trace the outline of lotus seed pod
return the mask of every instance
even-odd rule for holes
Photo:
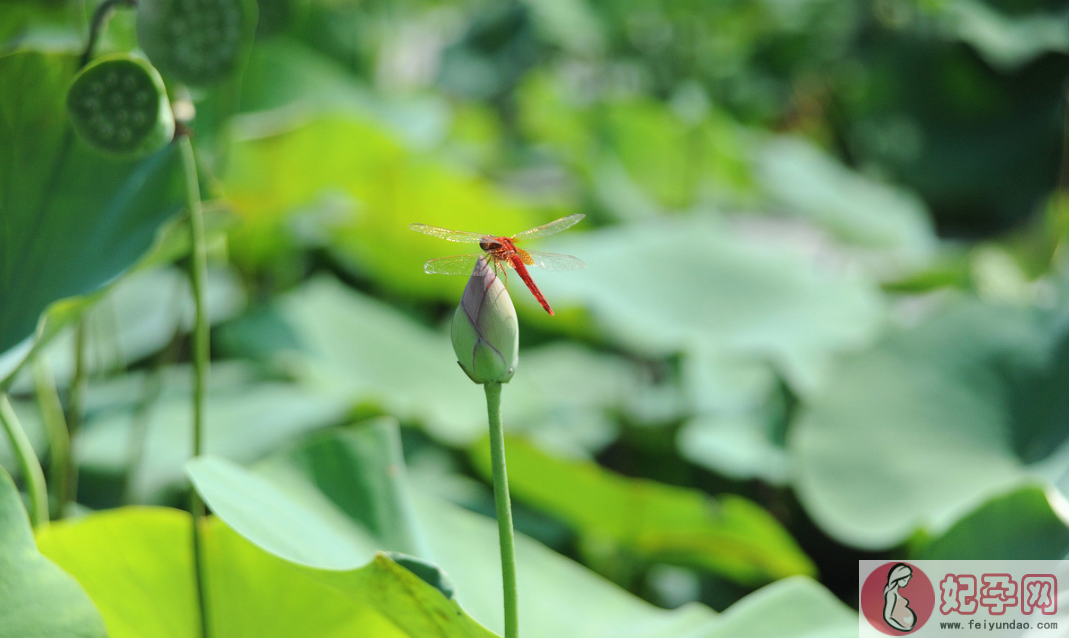
[[[158,72],[145,60],[125,53],[100,58],[85,67],[74,78],[67,95],[67,107],[76,131],[93,147],[112,154],[126,156],[140,156],[156,151],[171,141],[174,135],[175,123],[163,82]]]
[[[166,75],[193,86],[204,86],[217,83],[234,74],[254,34],[256,18],[256,0],[141,0],[138,7],[137,28],[139,44],[153,63]]]

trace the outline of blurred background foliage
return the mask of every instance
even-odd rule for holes
[[[316,504],[344,502],[311,457],[380,444],[351,441],[351,425],[386,416],[400,420],[404,457],[431,547],[459,584],[460,601],[478,621],[495,628],[495,566],[486,527],[462,510],[493,515],[480,393],[454,365],[447,324],[465,281],[422,274],[424,260],[457,251],[407,228],[412,222],[507,235],[577,211],[588,219],[544,247],[583,258],[588,270],[534,275],[559,315],[549,318],[515,280],[511,282],[522,325],[520,368],[503,396],[518,528],[548,547],[521,546],[530,618],[545,606],[588,635],[677,635],[706,621],[702,607],[664,618],[560,559],[567,556],[655,605],[672,608],[697,600],[719,611],[768,582],[789,579],[759,594],[805,614],[819,609],[826,635],[850,635],[856,621],[822,589],[790,576],[811,576],[848,605],[856,605],[853,565],[858,558],[1062,558],[1069,554],[1069,320],[1066,80],[1069,68],[1069,3],[985,0],[762,0],[717,2],[633,0],[261,0],[257,38],[241,78],[213,92],[176,92],[171,99],[191,102],[211,237],[210,301],[213,351],[207,450],[218,459],[190,470],[215,512],[236,530],[271,553],[320,569],[339,569],[399,533],[372,529],[344,505],[290,517],[343,525],[327,551],[271,544],[266,521],[237,498],[312,472]],[[91,2],[8,0],[0,12],[0,352],[0,374],[43,459],[49,459],[31,369],[46,363],[66,399],[74,375],[72,321],[85,322],[88,420],[73,445],[81,470],[77,508],[104,509],[130,503],[181,505],[189,450],[188,339],[192,313],[182,272],[188,240],[175,226],[174,155],[169,150],[130,165],[69,154],[58,181],[49,181],[60,119],[40,115],[26,129],[20,114],[64,91],[62,59],[83,46]],[[136,49],[132,15],[120,10],[104,35],[102,51]],[[571,595],[605,622],[566,617]],[[559,635],[551,618],[531,618],[546,635]],[[5,440],[0,465],[19,477]],[[64,531],[40,539],[61,548]]]

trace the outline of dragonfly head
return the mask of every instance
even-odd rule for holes
[[[490,252],[498,251],[502,249],[503,245],[501,241],[494,237],[484,237],[480,242],[480,247],[483,251]]]

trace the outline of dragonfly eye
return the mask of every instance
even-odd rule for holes
[[[484,251],[489,252],[499,250],[502,246],[500,242],[494,239],[487,238],[480,241],[480,248]]]

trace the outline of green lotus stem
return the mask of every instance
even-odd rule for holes
[[[484,385],[487,403],[491,452],[493,483],[501,555],[505,630],[505,638],[518,638],[518,618],[514,531],[506,470],[504,441],[500,407],[502,386],[513,377],[518,361],[518,324],[514,307],[506,289],[494,271],[483,258],[478,258],[451,324],[451,341],[460,366],[474,383]]]
[[[49,457],[49,471],[48,482],[53,492],[51,513],[54,520],[62,518],[65,502],[63,493],[66,489],[70,454],[70,437],[60,398],[51,368],[45,356],[38,356],[33,361],[32,370],[36,396],[48,441]]]
[[[187,192],[187,200],[192,248],[189,266],[189,274],[195,309],[195,319],[193,333],[193,456],[198,458],[202,454],[205,414],[205,398],[210,361],[209,326],[206,306],[205,285],[207,274],[207,260],[206,241],[198,175],[193,147],[188,135],[182,135],[178,140],[182,152]],[[210,638],[210,628],[207,589],[206,559],[203,553],[202,522],[205,516],[205,505],[195,489],[190,489],[193,523],[193,555],[197,596],[200,612],[201,638]]]
[[[0,394],[0,422],[8,436],[19,463],[26,484],[30,499],[29,517],[32,525],[37,527],[45,524],[49,521],[47,488],[43,471],[38,458],[16,415],[6,394]]]
[[[490,438],[493,484],[498,525],[502,570],[505,629],[505,638],[518,638],[517,580],[516,576],[514,531],[506,468],[504,438],[501,417],[501,383],[489,382],[484,384],[487,403]]]

